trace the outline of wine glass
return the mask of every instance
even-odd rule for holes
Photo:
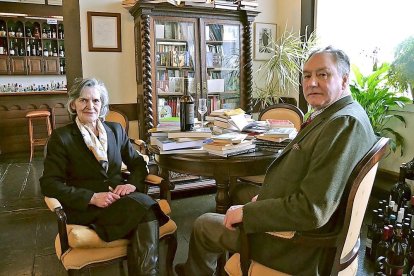
[[[207,111],[207,99],[205,98],[200,98],[198,102],[198,112],[201,116],[201,128],[205,127],[204,126],[204,115]]]

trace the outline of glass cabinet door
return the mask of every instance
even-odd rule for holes
[[[241,53],[240,48],[240,26],[238,23],[232,24],[216,22],[206,22],[204,25],[205,45],[204,54],[204,63],[203,73],[206,79],[203,83],[203,92],[208,98],[209,111],[224,108],[232,109],[240,107],[240,57]]]
[[[196,100],[196,58],[195,21],[180,21],[156,19],[154,23],[155,27],[155,77],[156,81],[155,86],[158,112],[157,113],[157,122],[174,121],[179,121],[179,101],[184,92],[184,78],[189,78],[188,91]]]

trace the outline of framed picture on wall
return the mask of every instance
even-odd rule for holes
[[[256,22],[254,25],[254,60],[269,60],[273,54],[271,50],[272,44],[276,41],[277,35],[276,33],[277,29],[277,25],[270,23],[265,23]]]
[[[94,52],[122,52],[121,37],[121,13],[91,12],[87,12],[88,30],[88,39],[89,51]]]

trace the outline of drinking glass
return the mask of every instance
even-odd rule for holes
[[[200,98],[198,102],[198,112],[201,116],[201,126],[203,129],[204,125],[204,116],[207,111],[207,99],[205,98]]]

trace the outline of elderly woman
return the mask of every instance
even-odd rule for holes
[[[104,84],[94,79],[80,79],[75,81],[68,94],[69,98],[67,108],[74,123],[54,130],[48,143],[43,175],[40,179],[42,193],[47,196],[57,198],[62,204],[66,212],[68,223],[85,225],[94,229],[103,241],[111,241],[122,238],[127,238],[131,240],[128,250],[128,267],[129,275],[159,275],[158,260],[158,227],[168,221],[168,217],[163,214],[156,201],[144,193],[144,180],[148,172],[146,163],[141,155],[134,149],[121,125],[117,123],[107,122],[103,120],[108,110],[108,94]],[[121,175],[121,165],[123,161],[131,172],[126,182]]]

